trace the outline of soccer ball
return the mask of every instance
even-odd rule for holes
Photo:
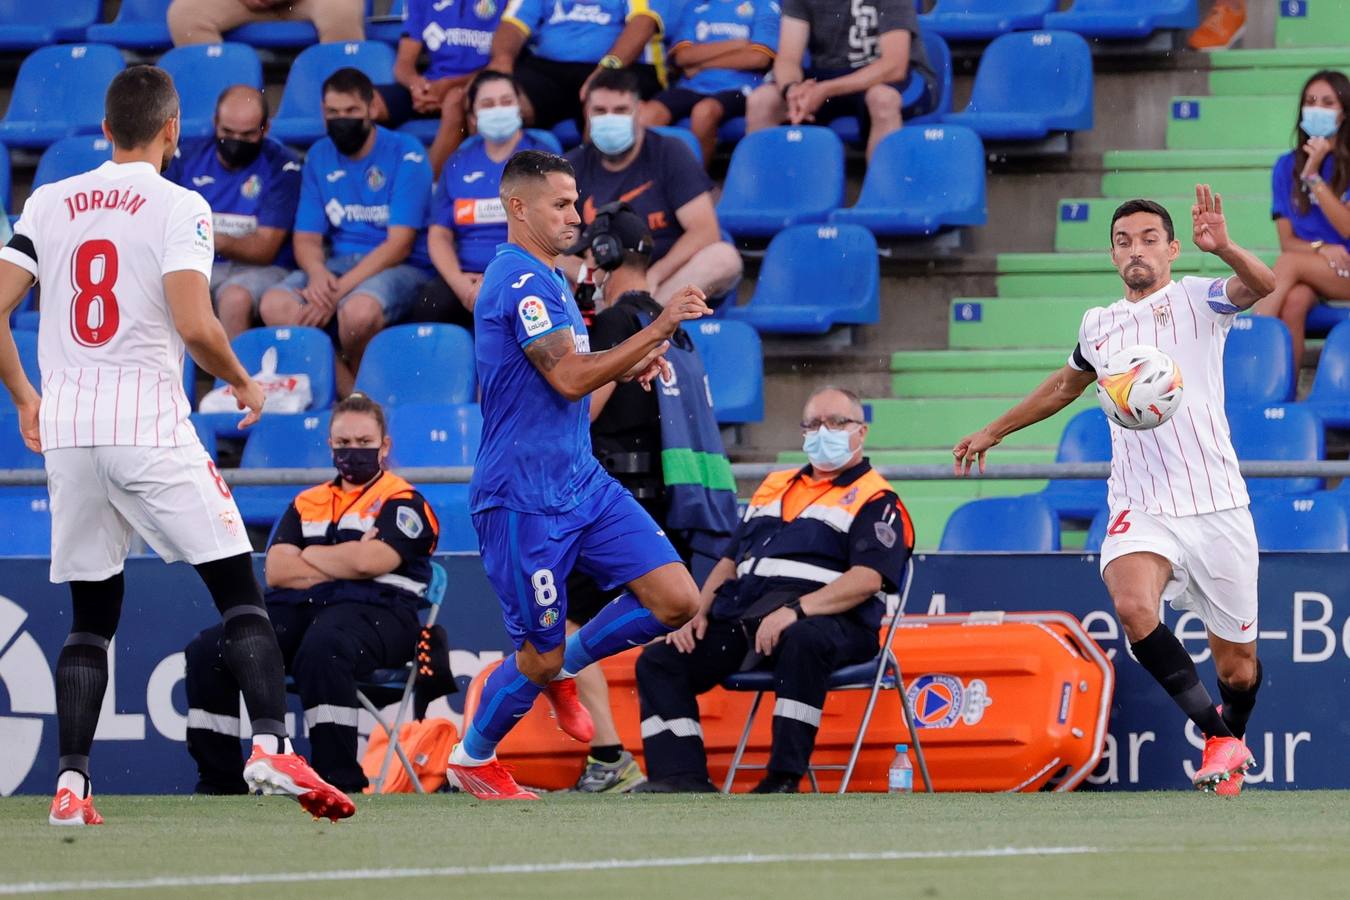
[[[1171,357],[1156,347],[1145,345],[1125,347],[1111,357],[1104,371],[1100,372],[1096,385],[1097,398],[1107,416],[1123,428],[1134,430],[1152,429],[1166,422],[1181,405],[1183,389],[1182,374]]]

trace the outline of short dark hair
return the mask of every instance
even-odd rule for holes
[[[387,433],[386,416],[382,407],[378,402],[361,392],[353,392],[347,397],[337,403],[332,410],[330,422],[330,430],[339,415],[346,413],[370,414],[376,421],[382,439]]]
[[[360,97],[363,102],[370,103],[374,98],[374,86],[370,78],[362,70],[352,67],[344,67],[335,71],[323,82],[321,96],[331,92],[355,94]]]
[[[603,89],[632,94],[636,96],[640,95],[640,82],[637,74],[630,68],[611,69],[607,68],[600,68],[588,86],[585,101],[589,101],[591,94],[598,89]]]
[[[228,97],[235,93],[246,93],[258,100],[261,106],[262,116],[260,127],[265,128],[270,118],[270,106],[264,92],[247,84],[233,84],[222,90],[218,96],[214,109],[216,115],[218,116],[220,107]]]
[[[564,174],[575,179],[575,172],[571,164],[564,157],[543,150],[524,150],[514,154],[506,164],[500,182],[500,193],[504,200],[508,195],[508,189],[518,182],[525,180],[538,181],[547,179],[548,174],[559,173]]]
[[[179,98],[171,76],[165,70],[149,65],[137,65],[125,69],[116,75],[108,87],[105,97],[105,120],[113,141],[118,148],[131,149],[146,146],[179,112]]]
[[[1114,241],[1114,224],[1120,219],[1140,212],[1149,213],[1159,216],[1162,221],[1169,242],[1175,240],[1175,234],[1173,222],[1169,213],[1160,203],[1146,199],[1134,199],[1121,204],[1115,211],[1112,217],[1108,244]]]
[[[495,70],[484,69],[474,76],[467,87],[467,104],[471,112],[482,87],[495,81],[504,81],[509,83],[516,94],[520,95],[520,88],[518,83],[512,75]]]

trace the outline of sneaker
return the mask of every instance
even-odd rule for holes
[[[692,775],[685,775],[655,780],[647,780],[631,789],[630,793],[674,794],[681,793],[717,793],[718,790],[707,777]]]
[[[594,736],[594,725],[590,714],[580,702],[574,678],[567,678],[550,682],[545,691],[547,697],[552,706],[559,728],[577,741],[588,744]]]
[[[1245,2],[1234,3],[1216,2],[1207,17],[1189,37],[1188,44],[1193,49],[1203,51],[1225,50],[1233,47],[1245,34],[1246,17]]]
[[[494,758],[486,763],[470,766],[448,762],[447,779],[450,785],[470,794],[480,800],[538,800],[538,795],[519,786],[507,767]]]
[[[1235,775],[1241,777],[1255,762],[1244,742],[1232,737],[1210,737],[1206,741],[1200,770],[1196,774],[1193,780],[1195,787],[1200,790],[1215,790],[1220,783],[1231,780]]]
[[[749,792],[753,794],[780,794],[799,793],[801,775],[793,775],[770,772]]]
[[[595,793],[624,793],[632,790],[647,779],[629,751],[622,751],[619,761],[612,763],[601,762],[593,757],[588,757],[586,766],[574,789],[578,792]]]
[[[322,817],[335,821],[352,816],[356,808],[346,794],[324,781],[310,766],[304,758],[295,753],[267,754],[256,744],[243,772],[244,781],[251,789],[268,795],[281,794],[292,797],[317,820]]]
[[[72,826],[101,825],[105,821],[93,806],[92,795],[81,799],[74,792],[67,788],[61,788],[56,794],[52,802],[49,813],[49,824],[55,826]]]

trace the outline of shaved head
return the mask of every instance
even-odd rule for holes
[[[836,386],[826,386],[815,389],[808,397],[804,408],[809,410],[816,406],[824,406],[836,407],[841,403],[846,405],[850,417],[862,421],[864,417],[863,405],[858,395],[854,392],[848,389]]]

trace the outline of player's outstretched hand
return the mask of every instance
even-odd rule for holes
[[[665,641],[676,648],[679,652],[687,654],[693,651],[697,642],[703,638],[707,629],[707,617],[701,610],[687,624],[666,635]]]
[[[237,387],[233,389],[238,407],[242,410],[248,408],[248,412],[238,425],[239,429],[246,429],[257,423],[262,416],[265,398],[261,387],[256,381],[249,379],[243,388]]]
[[[988,450],[1000,442],[982,429],[962,439],[954,447],[952,451],[954,458],[954,474],[959,477],[964,477],[970,474],[972,466],[978,462],[979,473],[983,475],[985,471],[985,457]]]
[[[1215,253],[1226,249],[1231,245],[1222,208],[1221,196],[1213,192],[1208,184],[1196,184],[1196,204],[1192,207],[1193,227],[1193,240],[1197,247],[1204,252]]]
[[[22,439],[26,447],[36,453],[42,453],[39,418],[40,410],[40,399],[35,391],[31,398],[16,403],[19,420],[18,424]]]
[[[688,285],[675,293],[666,304],[661,314],[653,324],[661,332],[663,337],[671,337],[682,322],[700,318],[711,314],[712,310],[706,303],[706,296],[702,290],[693,285]]]
[[[664,353],[669,349],[669,341],[662,341],[662,343],[652,350],[639,362],[622,375],[617,381],[624,382],[637,381],[644,389],[650,391],[650,385],[657,378],[663,375],[670,377],[672,373],[669,363],[664,357]]]

